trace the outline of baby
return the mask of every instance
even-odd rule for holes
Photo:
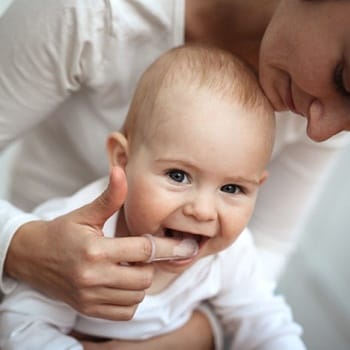
[[[67,305],[49,298],[22,284],[2,302],[0,313],[0,349],[83,349],[83,344],[69,335],[72,331],[87,335],[109,339],[140,340],[173,331],[187,323],[194,309],[203,301],[207,301],[218,316],[226,333],[232,335],[232,349],[291,350],[305,349],[300,337],[300,327],[293,322],[290,310],[283,300],[273,294],[273,286],[261,277],[251,237],[245,228],[252,214],[259,188],[268,176],[265,169],[272,151],[275,123],[273,110],[261,91],[254,75],[246,65],[228,53],[214,48],[199,46],[184,46],[170,51],[156,60],[142,76],[137,87],[123,129],[109,136],[107,146],[110,166],[124,169],[128,188],[126,200],[122,208],[105,223],[104,232],[106,236],[115,237],[146,235],[151,241],[158,236],[167,236],[194,251],[190,257],[152,262],[155,267],[153,282],[131,321],[118,322],[87,317],[79,314]],[[109,181],[104,178],[92,183],[69,198],[51,201],[36,209],[36,214],[45,219],[51,219],[88,203],[101,193]]]

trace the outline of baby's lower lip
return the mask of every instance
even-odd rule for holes
[[[193,262],[195,258],[198,255],[188,258],[174,259],[166,260],[162,261],[168,263],[172,265],[176,265],[180,266],[183,265],[187,265]]]

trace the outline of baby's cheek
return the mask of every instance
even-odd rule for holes
[[[227,246],[224,248],[226,248],[235,242],[239,235],[239,233],[235,233],[237,234],[232,234],[228,237],[225,239],[225,243],[223,243]]]
[[[140,234],[145,233],[143,228],[145,224],[145,220],[147,211],[147,206],[139,205],[140,204],[137,200],[133,200],[133,198],[129,197],[124,206],[124,213],[127,224],[130,231],[135,234]]]
[[[237,237],[232,235],[230,236],[223,236],[217,237],[213,239],[210,245],[211,251],[212,249],[211,253],[217,253],[223,250],[224,250],[233,244]]]

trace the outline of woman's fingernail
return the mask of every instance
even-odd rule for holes
[[[190,257],[195,256],[198,252],[199,249],[198,244],[194,239],[184,239],[176,246],[175,247],[173,252],[174,256],[181,257]]]

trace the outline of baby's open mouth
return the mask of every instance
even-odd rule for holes
[[[199,247],[209,238],[201,234],[196,234],[188,232],[180,231],[169,228],[165,228],[163,232],[164,232],[164,237],[171,238],[181,241],[188,239],[194,240],[198,245]]]
[[[209,237],[199,234],[183,231],[176,230],[169,228],[163,228],[162,231],[155,235],[145,234],[146,237],[151,240],[153,249],[152,250],[152,254],[149,262],[168,261],[176,262],[181,263],[188,263],[188,261],[194,258],[198,254],[200,249],[203,245],[209,238]],[[173,249],[173,255],[169,256],[157,257],[154,256],[155,252],[155,244],[152,238],[153,236],[164,237],[169,238],[178,241],[177,245]]]

